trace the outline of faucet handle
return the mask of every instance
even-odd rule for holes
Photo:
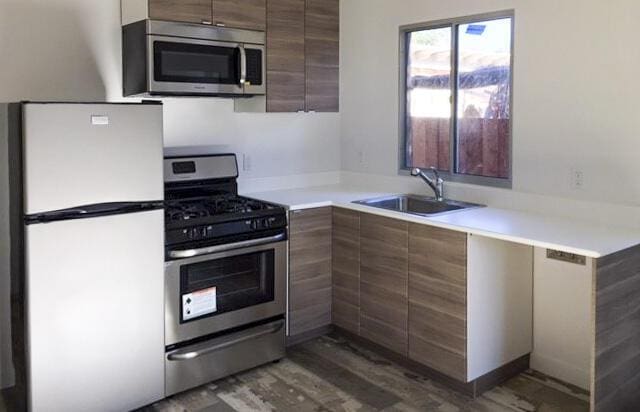
[[[419,168],[415,168],[411,169],[411,175],[415,177],[420,175],[422,172],[423,171]]]

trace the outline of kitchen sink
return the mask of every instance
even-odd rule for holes
[[[485,206],[477,204],[448,200],[439,201],[435,198],[415,195],[400,195],[386,197],[353,202],[353,203],[363,205],[405,213],[423,216],[433,216],[462,211],[477,208],[485,207]]]

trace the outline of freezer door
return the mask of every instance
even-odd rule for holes
[[[23,120],[25,215],[102,203],[163,200],[163,125],[161,105],[101,104],[74,104],[54,103],[46,104],[28,103],[23,106]]]
[[[122,411],[134,409],[164,398],[164,331],[163,326],[164,266],[163,211],[148,212],[26,226],[27,336],[29,395],[30,411]]]

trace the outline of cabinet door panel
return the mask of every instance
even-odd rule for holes
[[[267,0],[267,112],[296,112],[305,110],[305,0]]]
[[[332,316],[334,324],[356,334],[359,334],[360,288],[360,218],[358,213],[343,209],[333,208],[333,245],[332,253],[333,281]]]
[[[266,31],[266,0],[213,0],[213,14],[214,24],[232,28],[263,31]]]
[[[412,224],[409,228],[409,357],[461,381],[466,382],[467,307],[466,270],[467,236],[465,234],[423,225]]]
[[[420,338],[410,337],[410,345],[411,349],[410,358],[414,360],[430,367],[461,382],[467,382],[466,375],[466,358],[427,340],[419,339]]]
[[[401,221],[364,214],[361,214],[360,238],[361,244],[360,279],[360,335],[403,355],[407,355],[408,290],[408,236],[407,223]]]
[[[170,0],[149,0],[149,14],[151,19],[185,22],[195,23],[212,22],[212,0],[184,0],[180,1]]]
[[[306,107],[307,111],[330,112],[339,112],[339,41],[340,33],[339,0],[306,0],[305,37],[306,72]]]
[[[293,336],[329,325],[331,321],[331,311],[332,285],[331,276],[332,220],[331,208],[322,208],[291,213],[290,223],[290,274],[289,319],[290,335]]]

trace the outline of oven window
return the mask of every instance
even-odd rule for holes
[[[192,83],[221,84],[239,84],[239,67],[240,63],[239,50],[236,48],[165,42],[154,42],[154,77],[156,81]]]
[[[253,253],[224,258],[183,266],[181,270],[181,298],[182,312],[181,323],[187,322],[273,301],[274,297],[275,267],[274,250]]]

